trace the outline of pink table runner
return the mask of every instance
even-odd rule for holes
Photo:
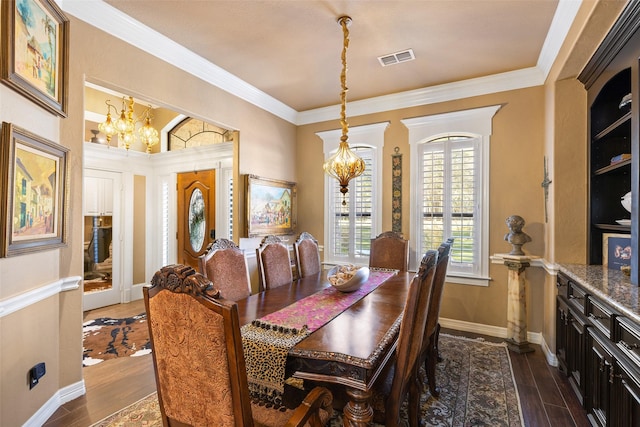
[[[281,406],[285,380],[284,375],[287,355],[290,349],[307,336],[327,323],[375,289],[391,276],[397,274],[397,270],[376,269],[372,268],[368,279],[359,290],[344,294],[331,286],[294,303],[278,311],[265,316],[242,327],[243,347],[250,391],[253,397],[270,403],[276,406]]]
[[[267,315],[253,322],[257,326],[267,328],[274,327],[295,330],[301,330],[305,329],[312,332],[318,329],[375,289],[388,278],[398,272],[394,270],[372,269],[366,282],[356,291],[349,293],[343,293],[332,287],[327,288],[294,303],[276,312]]]

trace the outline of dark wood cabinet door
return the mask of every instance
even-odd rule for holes
[[[640,426],[640,373],[637,365],[634,367],[616,360],[613,374],[610,379],[613,381],[612,400],[612,413],[610,425],[618,427],[633,427]]]
[[[556,354],[558,361],[558,367],[563,373],[568,375],[567,356],[567,341],[569,322],[569,310],[567,305],[563,298],[557,296],[556,303]]]
[[[568,319],[569,325],[567,329],[567,365],[570,383],[574,389],[580,402],[584,404],[585,390],[585,384],[584,380],[585,376],[586,366],[585,362],[586,358],[586,338],[585,333],[588,325],[584,316],[579,314],[569,307]]]
[[[589,419],[592,425],[604,427],[608,425],[608,419],[611,413],[610,408],[611,408],[612,386],[610,378],[613,362],[612,346],[609,341],[601,337],[593,328],[589,328],[587,340],[589,351],[587,355],[587,373],[586,382],[587,398],[586,405]]]

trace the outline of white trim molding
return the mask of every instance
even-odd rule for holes
[[[489,325],[475,323],[441,317],[439,320],[441,327],[455,330],[494,337],[501,338],[508,338],[507,333],[507,328]],[[527,332],[527,339],[530,343],[539,344],[548,364],[555,367],[558,367],[558,360],[555,354],[552,353],[541,332]]]
[[[548,275],[556,276],[558,272],[559,268],[557,265],[545,259],[538,256],[527,255],[525,256],[529,258],[531,267],[539,267],[544,269]],[[507,254],[495,254],[490,257],[492,264],[504,264],[504,258],[510,256]]]
[[[481,184],[477,200],[489,200],[490,143],[493,123],[493,118],[502,105],[492,105],[477,108],[411,118],[402,119],[401,123],[405,125],[409,132],[409,138],[411,165],[410,172],[410,241],[410,261],[409,268],[415,268],[419,260],[419,255],[416,251],[418,247],[416,243],[419,232],[419,210],[418,201],[422,199],[419,174],[420,166],[419,146],[431,138],[446,136],[453,132],[457,134],[466,134],[482,139],[478,148],[479,164],[480,170],[477,174]],[[478,272],[466,280],[475,278],[474,284],[488,286],[489,276],[488,260],[489,250],[489,209],[487,204],[482,204],[481,222],[478,226],[480,234],[480,243],[479,254],[481,265]]]
[[[62,278],[53,282],[28,291],[10,298],[0,301],[0,318],[20,310],[59,293],[62,292],[78,289],[82,277],[78,276],[72,276],[70,277]]]
[[[80,381],[58,390],[32,417],[22,426],[24,427],[40,427],[58,410],[61,405],[86,394],[86,390],[84,380]]]
[[[299,112],[202,57],[101,0],[55,0],[63,11],[140,49],[199,78],[204,81],[279,117],[295,125],[302,125],[338,119],[340,111],[339,105]],[[581,5],[583,0],[559,0],[558,5],[544,43],[541,49],[536,66],[463,81],[392,94],[349,103],[350,117],[381,112],[499,92],[543,85]]]

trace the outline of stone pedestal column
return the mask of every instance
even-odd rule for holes
[[[530,266],[530,257],[522,256],[504,255],[504,263],[508,268],[508,301],[507,324],[507,344],[510,350],[520,353],[530,352],[534,351],[527,339],[527,322],[526,299],[526,288],[525,269]]]

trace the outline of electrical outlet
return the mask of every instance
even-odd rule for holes
[[[30,369],[29,374],[29,388],[31,389],[39,383],[39,379],[45,375],[46,371],[44,361],[35,365]]]

